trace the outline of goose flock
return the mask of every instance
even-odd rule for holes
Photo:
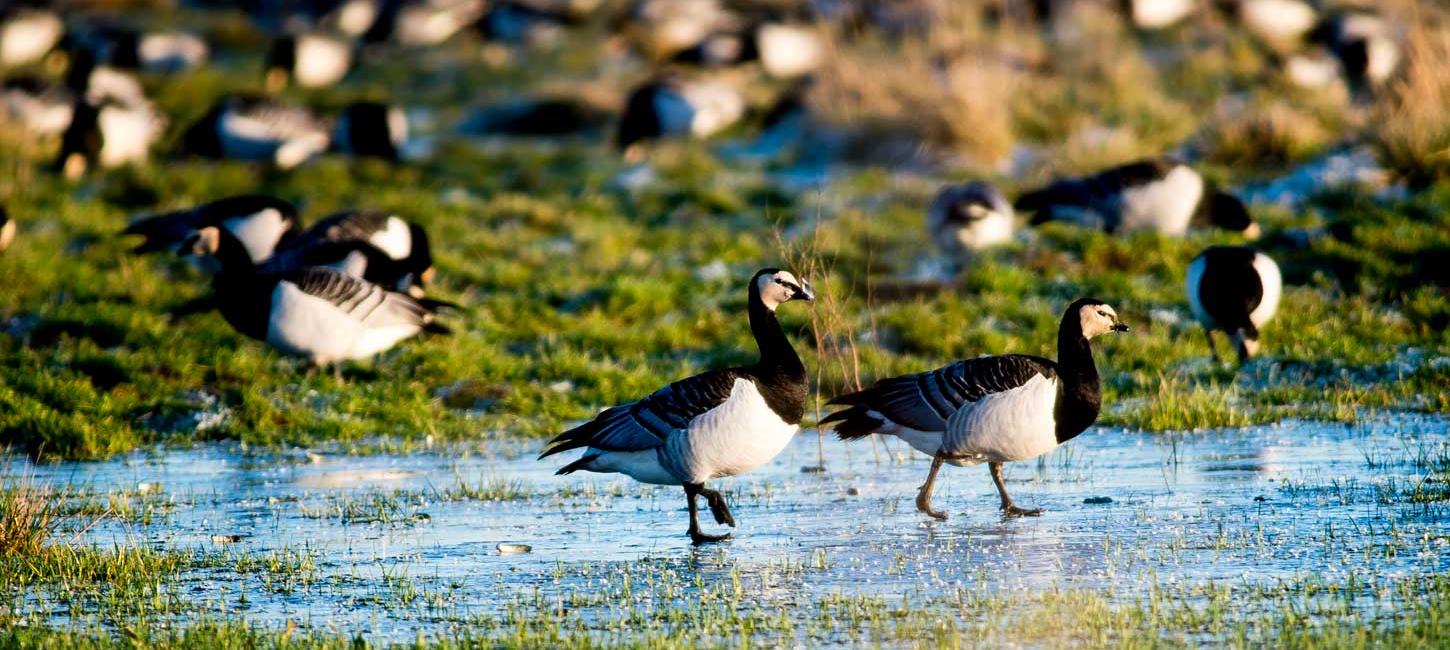
[[[52,170],[73,180],[101,170],[148,165],[164,141],[178,159],[227,159],[285,172],[330,154],[407,164],[416,128],[404,106],[358,96],[317,107],[297,98],[339,86],[392,48],[431,48],[471,29],[488,47],[562,39],[606,3],[583,0],[320,0],[313,2],[255,2],[250,18],[267,29],[266,52],[253,88],[235,88],[198,105],[190,120],[164,113],[145,91],[229,53],[196,35],[175,29],[145,30],[119,17],[70,16],[39,2],[0,9],[0,103],[5,120],[37,138],[59,139]],[[376,358],[412,338],[451,333],[439,316],[462,307],[428,295],[438,276],[427,230],[406,216],[361,207],[319,217],[307,227],[293,202],[268,194],[244,194],[137,218],[119,234],[139,239],[133,252],[184,257],[210,276],[208,294],[170,310],[172,320],[215,310],[236,332],[341,380],[343,363]],[[707,139],[732,129],[764,107],[737,86],[742,68],[774,81],[758,151],[777,151],[810,116],[805,96],[831,51],[800,14],[768,8],[739,9],[711,0],[640,0],[610,19],[611,27],[652,64],[643,80],[619,93],[624,100],[612,108],[561,96],[524,97],[487,107],[459,122],[458,132],[516,137],[595,137],[630,164],[646,164],[656,142]],[[1204,249],[1186,269],[1184,304],[1202,327],[1217,362],[1216,331],[1227,337],[1242,363],[1255,356],[1284,293],[1279,267],[1267,253],[1248,246],[1263,230],[1244,201],[1186,160],[1160,155],[1007,193],[982,180],[942,186],[924,210],[925,235],[958,274],[971,274],[980,255],[1023,242],[1022,226],[1088,228],[1112,235],[1139,231],[1180,239],[1201,228],[1242,242]],[[810,374],[776,315],[784,304],[816,298],[808,279],[784,268],[763,268],[747,280],[745,316],[759,355],[755,364],[707,370],[601,412],[550,440],[538,458],[580,451],[556,472],[620,473],[642,483],[682,487],[689,517],[687,534],[697,545],[729,537],[703,532],[697,511],[701,497],[716,525],[737,525],[724,495],[706,484],[760,468],[784,450],[804,422]],[[927,517],[946,519],[931,500],[941,466],[987,465],[1006,516],[1041,514],[1015,504],[1003,481],[1004,464],[1040,457],[1091,428],[1104,405],[1092,341],[1130,328],[1108,302],[1084,296],[1065,306],[1058,325],[1056,360],[1005,350],[887,379],[829,400],[837,409],[818,422],[844,440],[894,435],[932,459],[915,504]],[[1213,5],[1283,53],[1282,64],[1304,86],[1327,74],[1368,89],[1385,84],[1403,58],[1393,24],[1365,10],[1325,14],[1304,0],[1226,0]],[[1138,30],[1165,29],[1191,15],[1192,0],[1136,0],[1116,4]],[[1066,2],[1024,2],[1003,4],[1050,26]],[[875,3],[837,3],[840,21],[888,21]],[[0,252],[15,245],[20,228],[0,207]]]

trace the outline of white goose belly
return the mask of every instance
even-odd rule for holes
[[[290,282],[278,282],[273,294],[266,341],[284,353],[309,359],[315,363],[324,364],[351,358],[353,349],[361,335],[362,325],[326,300],[309,295]]]
[[[798,424],[788,424],[768,406],[755,383],[749,379],[737,378],[730,395],[725,402],[695,418],[685,430],[673,433],[667,441],[666,458],[671,470],[683,480],[692,483],[701,483],[710,479],[741,474],[769,462],[787,446],[798,429]]]
[[[1121,220],[1118,228],[1125,231],[1148,230],[1167,235],[1179,236],[1187,232],[1192,218],[1205,190],[1203,178],[1190,167],[1180,165],[1165,175],[1162,179],[1123,191],[1121,195]]]
[[[942,446],[943,455],[966,463],[985,462],[1008,462],[1029,459],[1051,451],[1058,446],[1054,413],[1058,390],[1058,382],[1039,374],[1017,388],[984,396],[978,401],[964,406],[949,418]]]
[[[902,440],[914,449],[929,456],[934,456],[941,450],[945,432],[937,431],[924,431],[903,426],[891,421],[883,415],[875,411],[868,411],[868,415],[886,423],[877,430],[878,434],[894,436]],[[972,464],[959,459],[948,458],[946,462],[957,467]]]

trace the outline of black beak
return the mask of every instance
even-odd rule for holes
[[[793,299],[810,302],[814,301],[815,295],[814,293],[808,284],[802,283],[802,285],[796,289]]]
[[[1126,324],[1120,322],[1114,324],[1111,328],[1112,331],[1117,332],[1130,332],[1130,327]]]

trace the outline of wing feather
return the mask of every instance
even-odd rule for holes
[[[677,381],[638,401],[607,409],[593,420],[561,434],[550,441],[540,458],[576,448],[589,447],[610,451],[639,451],[661,446],[672,432],[685,429],[695,418],[723,403],[729,398],[736,379],[742,375],[736,369],[710,371]]]
[[[829,403],[851,406],[823,419],[821,423],[862,421],[866,413],[874,412],[896,424],[920,431],[945,431],[948,418],[967,404],[976,402],[985,395],[1006,391],[1020,386],[1040,374],[1053,379],[1056,375],[1055,363],[1044,358],[1026,355],[1000,355],[960,361],[931,371],[881,380],[870,389],[837,397]]]

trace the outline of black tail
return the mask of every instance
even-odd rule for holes
[[[435,312],[444,309],[459,311],[465,311],[462,306],[453,302],[439,299],[427,298],[421,298],[416,301],[429,310]]]
[[[562,433],[549,441],[544,450],[537,458],[541,459],[562,452],[589,446],[600,429],[610,421],[608,416],[620,407],[615,407],[602,413],[594,419]],[[573,467],[572,463],[569,467]]]
[[[870,415],[871,408],[865,404],[871,397],[872,389],[840,395],[830,400],[829,405],[845,405],[850,407],[833,413],[819,421],[818,427],[833,423],[835,432],[841,440],[857,440],[871,435],[886,423],[880,418]]]
[[[430,333],[440,335],[450,335],[453,333],[451,329],[446,326],[435,321],[430,321],[423,326],[423,330]]]

